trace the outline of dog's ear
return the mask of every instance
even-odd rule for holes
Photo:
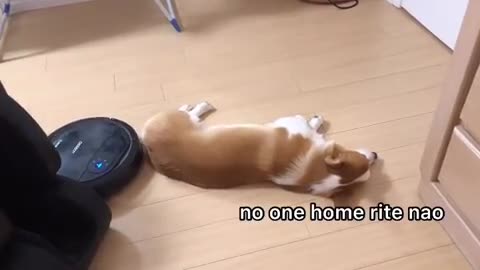
[[[328,167],[334,170],[338,170],[339,169],[344,165],[344,161],[341,156],[342,155],[334,155],[330,154],[325,157],[325,162],[327,166]]]
[[[335,155],[336,149],[336,145],[335,141],[331,140],[330,140],[325,143],[325,145],[324,152],[328,155],[333,155],[331,156]]]
[[[333,170],[337,170],[341,168],[344,164],[344,160],[342,156],[342,152],[343,148],[331,140],[326,143],[325,154],[325,160],[324,158],[325,163],[329,168]]]

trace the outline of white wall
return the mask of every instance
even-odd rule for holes
[[[389,2],[393,5],[399,8],[401,7],[402,1],[403,0],[386,0]]]
[[[422,24],[450,48],[454,49],[467,7],[469,0],[402,0],[402,7]]]

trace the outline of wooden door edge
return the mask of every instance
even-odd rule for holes
[[[441,207],[445,212],[445,216],[443,220],[439,221],[440,224],[470,264],[474,270],[480,270],[480,250],[480,241],[469,227],[464,221],[460,213],[457,212],[454,207],[443,194],[437,182],[420,181],[419,190],[419,194],[426,206],[433,207]]]
[[[464,104],[473,81],[480,62],[480,15],[479,17],[480,4],[480,0],[470,0],[462,25],[456,47],[452,57],[451,66],[447,74],[444,84],[443,92],[439,101],[430,129],[422,157],[420,167],[421,176],[423,181],[431,182],[436,180],[438,176],[454,126],[458,124],[461,111]]]

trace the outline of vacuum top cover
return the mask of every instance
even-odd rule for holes
[[[91,181],[103,176],[115,169],[117,166],[121,166],[123,161],[127,158],[129,154],[136,154],[129,152],[133,144],[137,143],[132,136],[132,130],[125,126],[123,122],[108,118],[88,118],[71,123],[57,130],[49,136],[51,141],[61,157],[61,166],[57,174],[81,182]]]

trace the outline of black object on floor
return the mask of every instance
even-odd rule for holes
[[[65,178],[80,182],[93,188],[103,197],[109,197],[128,184],[134,177],[140,169],[143,159],[143,149],[135,130],[130,126],[121,120],[103,117],[82,119],[68,124],[55,131],[48,137],[60,155],[61,165],[57,174]]]
[[[321,5],[332,5],[338,8],[339,9],[349,9],[354,7],[358,5],[359,4],[359,0],[300,0],[300,1],[312,4]],[[353,3],[349,5],[345,5],[345,3]]]
[[[60,156],[46,135],[34,119],[13,99],[8,95],[0,82],[0,269],[5,270],[87,270],[91,263],[110,225],[112,214],[104,199],[93,189],[83,183],[62,178],[57,172],[61,166]]]

